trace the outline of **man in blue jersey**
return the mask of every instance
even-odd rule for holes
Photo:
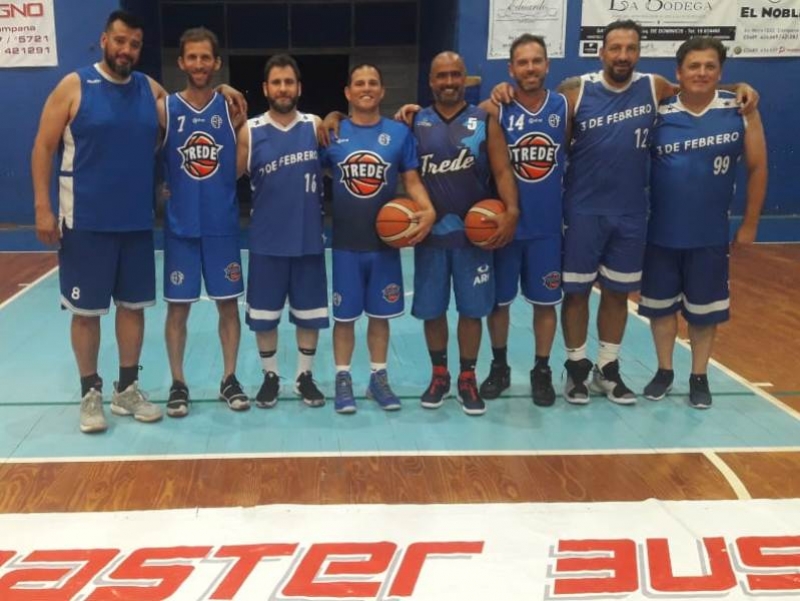
[[[319,329],[328,327],[327,288],[322,226],[322,173],[316,133],[319,117],[297,111],[297,103],[301,93],[300,71],[294,59],[287,55],[276,55],[267,60],[263,88],[270,109],[262,115],[249,120],[239,137],[237,163],[240,171],[249,173],[253,197],[247,294],[246,321],[255,333],[265,379],[256,397],[256,406],[263,408],[275,407],[280,389],[277,356],[278,324],[288,296],[290,321],[296,325],[298,360],[294,391],[310,407],[322,407],[326,398],[313,381],[312,366],[317,346]]]
[[[166,132],[162,148],[165,182],[169,191],[166,207],[164,251],[164,297],[168,304],[165,333],[169,362],[173,380],[166,407],[169,417],[187,416],[189,408],[189,392],[183,367],[187,333],[187,321],[192,303],[200,299],[201,280],[205,280],[207,295],[216,302],[219,315],[218,329],[223,353],[223,375],[220,387],[220,397],[234,411],[248,410],[250,403],[235,375],[241,328],[237,299],[244,293],[239,242],[238,207],[236,195],[236,132],[225,99],[212,88],[213,76],[221,67],[216,34],[204,28],[186,30],[181,37],[178,66],[186,74],[187,84],[185,89],[169,96],[158,104],[159,116]],[[236,128],[245,121],[242,114],[237,120]]]
[[[466,71],[462,58],[454,52],[442,52],[434,58],[430,67],[429,82],[434,98],[434,105],[421,110],[415,117],[412,127],[418,143],[422,179],[436,211],[436,222],[429,236],[415,248],[414,296],[412,314],[423,321],[426,340],[433,367],[431,382],[420,400],[423,407],[433,409],[440,407],[450,388],[450,376],[447,365],[448,328],[447,315],[452,283],[458,314],[458,336],[460,359],[460,372],[457,385],[459,402],[467,415],[482,415],[485,411],[485,404],[478,391],[475,369],[481,339],[482,319],[491,313],[495,296],[492,249],[505,245],[513,239],[519,215],[517,191],[504,137],[496,119],[491,119],[484,110],[469,104],[464,100]],[[506,204],[506,212],[494,218],[498,229],[484,247],[473,246],[465,237],[463,218],[474,203],[493,196],[492,179],[501,199]]]
[[[103,60],[65,76],[45,102],[32,154],[32,168],[37,235],[46,244],[59,244],[59,273],[62,307],[72,312],[71,339],[81,381],[80,431],[99,432],[107,429],[102,400],[102,382],[97,368],[100,343],[100,316],[107,313],[112,296],[116,305],[116,330],[120,367],[111,402],[111,411],[118,415],[131,415],[139,421],[152,422],[161,419],[161,409],[149,402],[138,386],[139,361],[144,331],[143,308],[155,304],[155,270],[152,232],[153,222],[154,158],[160,131],[156,103],[167,95],[161,86],[146,75],[133,71],[142,51],[143,25],[137,17],[121,10],[112,12],[100,39]],[[59,219],[53,215],[49,191],[54,153],[61,148],[59,172]]]
[[[494,399],[510,386],[510,368],[507,361],[507,345],[509,329],[509,307],[516,296],[520,283],[525,300],[533,305],[533,328],[535,340],[535,360],[530,376],[533,403],[539,406],[551,406],[555,399],[549,358],[557,327],[556,306],[562,299],[561,281],[562,223],[562,181],[565,164],[565,152],[570,136],[568,103],[562,95],[550,92],[544,86],[549,64],[545,42],[539,35],[523,34],[513,41],[510,48],[509,74],[515,81],[514,101],[499,106],[488,99],[479,105],[499,122],[505,137],[519,192],[520,217],[514,241],[495,251],[496,305],[487,320],[493,355],[490,373],[481,385],[479,394],[486,399]]]
[[[376,233],[375,222],[380,208],[395,197],[399,178],[407,195],[418,203],[421,208],[413,217],[418,222],[409,235],[414,245],[427,235],[435,219],[435,212],[418,172],[417,144],[411,130],[403,124],[381,117],[380,105],[385,93],[380,69],[372,64],[361,64],[351,69],[345,93],[351,108],[350,118],[342,121],[324,153],[323,164],[333,172],[333,306],[334,324],[333,339],[336,374],[335,410],[340,413],[354,413],[356,409],[350,366],[355,343],[354,322],[365,312],[368,317],[367,336],[371,373],[366,395],[376,401],[383,410],[398,410],[402,405],[388,383],[387,364],[390,328],[389,319],[402,315],[404,310],[404,297],[400,251],[383,243]],[[368,177],[370,182],[369,188],[359,184]]]
[[[765,136],[758,110],[742,117],[733,93],[716,90],[727,53],[724,46],[718,39],[701,37],[686,40],[677,51],[677,77],[681,91],[661,104],[651,140],[650,214],[639,313],[650,318],[658,360],[658,370],[643,392],[648,399],[659,400],[670,391],[674,377],[672,357],[678,327],[676,314],[680,310],[687,322],[692,353],[692,372],[689,379],[690,405],[701,410],[710,407],[712,401],[706,374],[717,326],[729,319],[728,258],[729,209],[734,196],[737,164],[744,153],[748,177],[744,218],[735,238],[736,244],[748,244],[754,241],[767,186],[767,160]]]

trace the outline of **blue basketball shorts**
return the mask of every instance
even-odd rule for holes
[[[616,215],[586,215],[572,214],[565,219],[564,255],[562,279],[564,291],[568,293],[587,293],[597,279],[604,287],[621,292],[637,291],[640,286],[646,234],[646,214]]]
[[[164,299],[170,302],[193,302],[199,300],[201,289],[201,279],[205,282],[206,291],[209,297],[215,300],[221,300],[239,297],[243,294],[244,288],[238,235],[234,236],[214,236],[191,238],[174,236],[164,232],[164,277],[163,281]]]
[[[729,250],[727,245],[686,249],[674,249],[648,244],[645,253],[641,295],[638,311],[640,315],[653,318],[672,314],[680,310],[688,323],[698,325],[707,325],[726,322],[730,316],[729,277]]]
[[[517,295],[519,286],[526,301],[532,304],[553,305],[560,303],[563,296],[561,285],[561,265],[562,239],[559,235],[525,240],[515,240],[505,246],[494,251],[494,265],[496,277],[496,304],[502,306],[511,304]]]
[[[470,318],[483,318],[491,312],[495,301],[495,284],[493,274],[493,253],[472,245],[455,248],[445,248],[429,246],[419,246],[415,248],[414,297],[412,307],[412,315],[423,320],[435,319],[445,314],[448,308],[451,292],[451,279],[456,301],[456,308],[459,315]]]
[[[354,321],[365,312],[369,317],[392,318],[402,315],[404,311],[404,295],[401,263],[399,250],[395,249],[367,252],[340,250],[333,249],[332,254],[332,271],[333,287],[332,302],[334,319],[338,321]]]
[[[59,252],[59,277],[62,307],[77,315],[94,316],[108,313],[111,297],[117,306],[132,309],[141,309],[155,304],[155,263],[152,230],[125,232],[102,232],[71,229],[64,227]]]
[[[307,255],[295,257],[260,255],[251,252],[249,256],[246,316],[246,322],[252,331],[268,331],[277,327],[285,304],[288,297],[290,322],[299,327],[310,329],[320,329],[329,327],[327,296],[327,281],[324,254]]]

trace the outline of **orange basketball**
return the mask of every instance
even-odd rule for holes
[[[407,232],[415,225],[412,220],[414,213],[420,210],[416,202],[406,198],[396,198],[383,206],[379,211],[376,222],[376,231],[383,242],[390,246],[397,248],[409,246]]]
[[[486,216],[497,215],[505,211],[505,206],[502,201],[494,199],[487,199],[478,202],[471,207],[465,218],[465,232],[468,239],[474,244],[478,246],[484,246],[489,238],[493,236],[497,228],[497,224],[493,221],[483,220]]]

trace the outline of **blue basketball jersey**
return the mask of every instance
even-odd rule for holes
[[[298,112],[295,120],[285,127],[271,119],[268,113],[249,120],[250,143],[248,164],[253,205],[250,232],[250,251],[259,254],[277,256],[299,256],[323,253],[322,206],[322,176],[314,116]]]
[[[519,195],[520,217],[514,239],[531,239],[544,236],[560,235],[562,222],[562,190],[565,161],[566,129],[568,121],[568,106],[564,95],[548,92],[544,104],[534,114],[515,101],[500,107],[499,120],[508,145],[511,165],[516,177]]]
[[[668,99],[658,108],[658,117],[652,141],[651,202],[648,237],[650,243],[673,248],[689,248],[726,245],[729,240],[729,208],[734,196],[737,165],[744,149],[745,122],[733,93],[718,91],[713,101],[701,114],[694,114],[683,106],[678,96]]]
[[[430,234],[421,244],[444,247],[463,247],[469,244],[464,232],[463,220],[470,207],[477,202],[493,196],[490,167],[487,148],[487,113],[476,106],[469,105],[450,119],[443,119],[433,107],[425,108],[417,114],[413,127],[418,144],[421,176],[437,214],[436,222]]]
[[[379,238],[375,229],[376,218],[381,207],[396,196],[399,174],[416,169],[418,165],[416,141],[409,128],[402,123],[382,118],[379,123],[371,126],[358,126],[348,119],[341,123],[338,137],[333,138],[329,147],[323,151],[323,164],[333,170],[333,248],[354,251],[371,251],[389,248]]]
[[[68,228],[97,231],[131,231],[152,229],[153,225],[155,154],[158,142],[159,128],[155,99],[148,80],[144,74],[133,72],[126,83],[118,83],[111,80],[95,65],[76,70],[80,79],[81,93],[80,105],[74,118],[65,129],[62,139],[59,178],[59,216]]]
[[[627,87],[620,90],[612,88],[605,83],[602,72],[581,76],[581,91],[576,105],[573,126],[573,139],[565,181],[565,208],[568,213],[607,215],[641,214],[647,211],[646,191],[649,157],[649,141],[656,113],[656,97],[653,76],[649,74],[634,73]]]
[[[167,115],[166,134],[162,148],[162,158],[164,178],[170,192],[166,205],[166,226],[172,234],[182,237],[198,237],[212,235],[229,235],[238,233],[238,211],[236,193],[236,137],[229,115],[225,99],[216,92],[205,107],[197,110],[177,93],[167,96]]]

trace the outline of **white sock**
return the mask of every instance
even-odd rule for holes
[[[271,372],[278,373],[278,364],[277,353],[273,350],[270,356],[266,356],[265,357],[266,353],[260,353],[262,368],[265,372]]]
[[[335,367],[337,375],[339,373],[345,372],[346,373],[350,373],[351,369],[351,365],[336,365]]]
[[[381,370],[386,370],[387,366],[387,363],[378,363],[370,362],[370,368],[372,373],[374,373]]]
[[[573,361],[579,361],[586,358],[586,350],[587,346],[585,342],[583,345],[577,348],[567,348],[567,356],[568,360]]]
[[[619,356],[620,344],[614,344],[602,341],[599,341],[599,348],[597,364],[601,371],[604,366],[617,360]]]
[[[312,371],[313,362],[316,349],[298,349],[298,353],[297,376],[303,373]]]

